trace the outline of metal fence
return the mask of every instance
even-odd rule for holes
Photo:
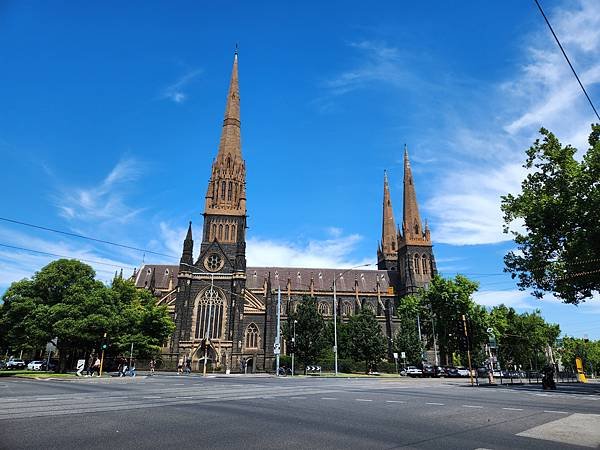
[[[542,384],[543,373],[540,371],[494,371],[493,383],[502,385],[511,384]],[[572,383],[577,382],[577,377],[575,373],[570,371],[556,372],[554,377],[555,383]],[[473,380],[479,385],[483,385],[490,384],[490,379],[487,370],[483,370],[475,370],[476,375]]]

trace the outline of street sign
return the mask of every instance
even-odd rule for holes
[[[280,348],[280,344],[277,342],[275,342],[274,345],[274,353],[275,355],[279,355],[281,352]]]
[[[398,354],[399,353],[395,352],[393,354],[394,359],[398,360],[396,359],[398,359]]]
[[[406,354],[405,352],[401,352],[401,357],[402,359],[406,359]]]
[[[81,376],[85,366],[85,359],[79,359],[77,362],[77,370],[76,374],[77,376]]]

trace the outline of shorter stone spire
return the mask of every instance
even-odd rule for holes
[[[415,187],[406,144],[405,143],[404,158],[404,186],[403,209],[402,239],[404,243],[418,245],[431,245],[431,241],[429,237],[429,233],[425,233],[419,212]]]
[[[188,229],[185,240],[184,240],[182,256],[180,262],[180,266],[182,266],[182,270],[187,272],[191,271],[193,263],[193,248],[192,227],[192,223],[190,220]]]

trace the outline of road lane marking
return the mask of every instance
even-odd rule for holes
[[[406,403],[405,401],[395,400],[386,400],[386,403]]]
[[[321,400],[337,400],[337,398],[327,397],[321,397]]]
[[[174,398],[179,399],[193,399],[193,397],[189,396],[177,396]]]
[[[519,408],[514,408],[504,407],[501,409],[511,411],[523,411],[523,409]]]
[[[569,412],[562,411],[550,410],[545,410],[542,412],[547,413],[564,414],[569,414]]]
[[[143,399],[161,399],[161,397],[159,396],[144,396]]]
[[[596,448],[600,447],[600,415],[596,414],[585,414],[573,413],[575,414],[534,427],[517,434],[517,436],[520,436],[542,440],[558,442],[572,446],[575,445]]]
[[[34,400],[39,401],[44,401],[59,400],[58,398],[50,397],[52,398],[46,397],[39,397]]]
[[[444,404],[443,403],[431,402],[427,402],[426,405],[431,405],[444,406]]]
[[[372,399],[355,399],[356,401],[365,402],[372,402]]]
[[[471,405],[462,405],[463,407],[468,408],[476,408],[480,409],[484,407],[483,406]]]
[[[302,397],[297,396],[293,397],[290,397],[290,399],[306,399],[306,397]]]

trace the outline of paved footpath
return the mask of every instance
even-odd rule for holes
[[[600,446],[600,385],[580,386],[561,386],[556,392],[543,392],[536,386],[471,388],[466,381],[404,379],[320,378],[226,377],[170,376],[54,381],[0,379],[0,448],[246,448],[487,448],[491,449],[512,448],[596,448]]]

